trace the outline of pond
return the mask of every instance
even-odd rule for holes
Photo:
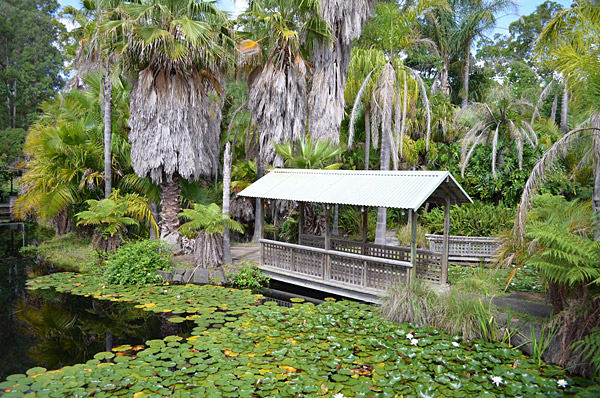
[[[4,227],[0,229],[0,333],[0,382],[10,374],[21,373],[34,366],[42,366],[48,369],[57,369],[63,366],[87,361],[99,352],[124,343],[142,344],[149,339],[161,338],[172,334],[189,335],[192,324],[177,325],[166,321],[166,316],[154,314],[135,308],[131,304],[101,301],[92,297],[77,296],[52,290],[34,291],[25,289],[27,279],[62,271],[50,264],[19,257],[18,250],[22,245],[22,232],[15,233]],[[31,239],[35,237],[34,231],[29,231]]]
[[[59,328],[48,329],[12,358],[18,358],[23,352],[36,353],[32,348],[42,344],[55,362],[47,366],[41,362],[24,371],[23,366],[0,383],[0,394],[19,397],[32,392],[38,396],[61,397],[68,395],[103,397],[124,396],[222,397],[374,397],[412,396],[417,397],[527,396],[542,397],[573,395],[592,382],[571,376],[559,367],[537,363],[506,344],[495,344],[449,335],[437,329],[389,322],[381,318],[372,306],[329,298],[319,305],[293,298],[291,307],[280,307],[249,291],[213,286],[180,285],[134,286],[107,285],[92,275],[63,272],[32,278],[35,266],[26,262],[24,268],[17,267],[21,275],[14,296],[13,307],[34,319],[43,319],[46,312]],[[102,330],[113,331],[113,349],[107,353]],[[50,367],[59,367],[64,359],[76,364],[49,371]],[[63,327],[78,325],[71,335]],[[149,329],[154,336],[144,337],[144,329]],[[70,355],[62,355],[59,350],[72,350]],[[18,322],[26,316],[15,315]]]

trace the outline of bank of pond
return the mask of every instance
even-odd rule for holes
[[[28,288],[38,295],[55,294],[70,296],[129,307],[136,314],[114,313],[114,323],[106,319],[96,327],[108,330],[125,324],[131,329],[122,337],[131,341],[97,353],[89,360],[52,370],[37,366],[22,373],[9,375],[0,385],[0,392],[7,397],[121,396],[226,397],[319,397],[323,396],[348,397],[439,397],[506,396],[548,397],[570,395],[595,396],[592,381],[571,376],[560,367],[535,362],[513,347],[503,344],[464,340],[459,336],[451,336],[437,329],[390,322],[381,318],[374,307],[355,302],[329,299],[318,305],[295,298],[291,307],[280,306],[251,291],[208,285],[156,285],[134,286],[106,285],[92,275],[62,272],[27,280]],[[152,327],[157,335],[168,333],[165,338],[152,338],[144,342],[136,341],[139,329]],[[132,316],[128,322],[118,323],[116,319]],[[119,336],[118,329],[110,332]]]

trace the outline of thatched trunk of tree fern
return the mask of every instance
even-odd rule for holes
[[[195,239],[195,249],[194,253],[195,265],[204,268],[211,266],[215,267],[223,264],[223,240],[221,234],[214,234],[210,235],[205,233],[204,231],[200,231]]]
[[[339,144],[340,127],[344,114],[345,101],[344,94],[347,72],[350,61],[352,41],[359,37],[373,7],[373,0],[321,0],[321,17],[332,27],[334,36],[333,42],[323,40],[316,44],[311,52],[314,68],[311,90],[309,96],[308,104],[309,116],[309,131],[313,139],[330,139],[334,144]]]

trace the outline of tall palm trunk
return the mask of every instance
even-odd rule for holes
[[[562,100],[561,109],[561,129],[564,134],[565,134],[569,131],[568,128],[568,107],[569,95],[568,88],[566,80],[563,86]]]
[[[160,185],[162,190],[161,195],[161,211],[160,216],[161,220],[160,231],[160,238],[177,247],[178,245],[179,235],[177,230],[179,225],[179,220],[178,215],[180,208],[180,194],[179,175],[175,173],[171,176],[164,176]]]
[[[232,159],[231,154],[231,147],[230,143],[227,143],[225,148],[223,170],[223,200],[222,213],[228,216],[230,212],[230,195],[231,173],[231,163]],[[228,227],[224,225],[223,238],[223,262],[226,264],[231,264],[232,260],[230,246],[230,232]]]
[[[112,155],[111,151],[112,139],[112,85],[109,68],[107,68],[106,73],[103,79],[104,87],[104,168],[105,190],[105,199],[110,195],[112,188]]]
[[[382,131],[381,143],[380,160],[381,158],[380,166],[380,170],[389,170],[390,160],[390,156],[391,144],[388,129],[384,128]],[[384,207],[378,207],[377,220],[375,243],[383,245],[386,243],[386,238],[387,226],[386,222],[387,214],[387,209]]]
[[[470,45],[466,52],[465,57],[465,62],[463,72],[463,86],[462,99],[461,108],[465,108],[468,104],[469,92],[469,82],[470,62]]]
[[[367,105],[365,109],[365,158],[364,168],[365,170],[369,170],[370,157],[370,140],[371,136],[370,125],[370,105]]]
[[[439,73],[440,74],[439,79],[439,91],[446,95],[450,95],[450,87],[448,82],[449,76],[450,63],[450,59],[448,55],[444,55],[443,61],[442,68]]]

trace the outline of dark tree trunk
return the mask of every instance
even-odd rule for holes
[[[150,207],[150,210],[154,219],[157,224],[159,224],[159,218],[160,220],[158,204],[154,200],[150,199],[149,203]],[[154,240],[158,238],[159,238],[156,234],[155,229],[150,226],[150,239]]]
[[[167,176],[163,175],[163,179],[161,183],[162,192],[161,193],[161,211],[160,216],[161,220],[160,231],[160,238],[166,241],[177,248],[179,245],[179,234],[177,230],[179,226],[179,221],[178,214],[180,211],[180,194],[179,175],[175,173],[171,176]]]
[[[255,223],[254,234],[252,240],[253,242],[258,243],[262,236],[262,229],[261,231],[263,214],[262,215],[263,210],[261,204],[260,199],[256,198],[255,215]],[[259,152],[257,158],[257,180],[263,176],[262,155],[262,148],[259,148]]]
[[[104,87],[104,167],[105,189],[105,199],[110,195],[112,188],[112,155],[111,151],[112,139],[112,84],[108,68],[103,79]]]

